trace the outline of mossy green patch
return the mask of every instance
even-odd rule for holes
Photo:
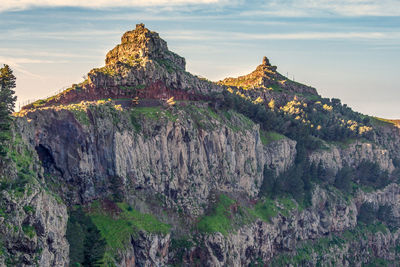
[[[263,144],[263,145],[267,145],[275,141],[281,140],[281,139],[285,138],[285,136],[276,132],[272,131],[267,131],[269,132],[263,131],[261,129],[260,134],[260,138]]]
[[[395,122],[391,120],[377,117],[369,117],[372,125],[375,126],[394,126],[395,124]]]
[[[34,213],[35,211],[34,207],[29,205],[25,206],[23,207],[25,208],[23,208],[26,213]]]
[[[161,115],[161,108],[160,106],[157,106],[153,107],[136,107],[132,109],[131,113],[135,116],[142,115],[148,118],[155,120],[159,119]]]
[[[288,198],[281,198],[277,201],[284,206],[283,207],[278,210],[282,213],[281,214],[287,217],[289,216],[290,211],[296,209],[296,205],[294,201],[292,199]]]
[[[23,224],[22,229],[25,234],[26,235],[30,238],[32,238],[36,235],[36,231],[34,227],[29,225],[24,225]]]
[[[215,206],[210,213],[210,214],[201,218],[197,225],[197,229],[201,232],[211,233],[215,232],[219,232],[223,234],[223,235],[227,235],[230,231],[234,230],[233,229],[231,214],[231,206],[236,202],[227,196],[223,194],[221,194],[218,199],[218,201]]]
[[[93,222],[99,230],[102,236],[106,241],[108,246],[112,249],[123,249],[126,242],[129,242],[131,235],[135,235],[139,230],[143,230],[147,232],[162,234],[168,233],[170,229],[170,225],[160,222],[152,214],[144,214],[131,208],[131,207],[124,203],[118,203],[117,205],[120,210],[116,214],[111,214],[100,207],[99,203],[94,203],[91,208],[90,215]]]
[[[279,211],[275,204],[273,200],[266,198],[264,198],[257,202],[253,208],[254,209],[249,209],[249,212],[256,217],[266,222],[270,222],[271,218],[277,216]]]
[[[81,124],[86,125],[90,125],[90,121],[87,112],[84,110],[80,110],[74,109],[72,110],[71,110],[74,115],[74,116],[78,122],[79,121]]]
[[[0,189],[6,189],[13,190],[16,196],[22,196],[25,191],[25,187],[30,181],[31,183],[36,176],[36,173],[32,169],[32,165],[34,161],[33,156],[33,152],[27,148],[20,136],[16,135],[13,139],[10,148],[7,148],[6,151],[9,158],[15,163],[17,172],[17,179],[12,181],[0,180]]]

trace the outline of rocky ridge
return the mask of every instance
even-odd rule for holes
[[[272,65],[267,57],[264,57],[262,63],[254,71],[247,75],[236,77],[238,78],[227,78],[223,80],[218,82],[218,83],[222,85],[229,86],[240,87],[250,91],[254,90],[263,92],[267,92],[270,90],[278,89],[279,88],[291,93],[295,92],[301,94],[305,94],[318,95],[315,89],[311,87],[300,84],[290,80],[282,75],[277,71],[277,66]],[[268,89],[267,91],[264,89]]]

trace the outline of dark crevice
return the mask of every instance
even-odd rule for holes
[[[35,147],[35,149],[38,155],[44,169],[46,173],[52,173],[57,172],[61,174],[62,174],[61,170],[56,166],[54,158],[51,153],[50,150],[41,144],[39,144],[39,145]]]

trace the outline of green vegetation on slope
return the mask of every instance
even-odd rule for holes
[[[16,135],[12,138],[10,146],[5,149],[7,154],[6,158],[10,160],[15,164],[17,173],[17,179],[13,180],[9,180],[4,177],[0,179],[0,190],[7,190],[14,191],[15,195],[19,196],[23,195],[26,189],[25,187],[28,183],[33,181],[34,177],[36,177],[36,173],[32,170],[32,166],[34,162],[33,155],[33,151],[27,149],[27,148],[23,143],[21,137]]]
[[[170,226],[157,220],[153,215],[141,213],[135,210],[125,203],[117,203],[107,200],[93,202],[85,212],[79,207],[70,211],[70,219],[68,223],[67,238],[71,245],[70,253],[71,262],[83,264],[89,262],[92,264],[98,264],[102,263],[106,266],[112,265],[119,251],[123,251],[130,240],[131,235],[136,235],[141,230],[151,233],[164,234],[170,232]],[[96,248],[91,248],[95,245]]]
[[[254,222],[257,218],[269,223],[271,219],[281,213],[284,216],[289,216],[290,211],[296,209],[296,204],[290,198],[280,198],[275,200],[268,198],[261,198],[254,206],[244,207],[239,204],[239,202],[234,200],[223,194],[220,194],[216,202],[209,212],[205,216],[201,217],[197,224],[197,230],[206,233],[213,233],[218,232],[224,235],[226,235],[236,230],[241,226]]]
[[[233,230],[232,219],[233,215],[232,208],[235,203],[236,202],[223,194],[220,194],[217,203],[209,215],[202,217],[200,221],[198,222],[197,227],[199,231],[208,233],[219,232],[224,235],[226,235]]]

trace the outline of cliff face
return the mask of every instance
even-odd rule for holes
[[[354,169],[364,162],[372,162],[392,176],[390,182],[396,182],[400,142],[399,128],[382,126],[368,141],[361,139],[361,129],[372,132],[372,128],[361,123],[356,114],[336,101],[330,105],[322,103],[315,89],[286,79],[264,57],[263,64],[250,74],[213,83],[185,72],[185,59],[168,50],[166,42],[139,23],[135,30],[125,33],[120,43],[106,55],[106,66],[89,72],[88,80],[52,98],[34,103],[16,115],[14,137],[9,149],[10,161],[1,173],[0,224],[0,266],[63,266],[101,262],[106,266],[321,266],[359,266],[384,262],[390,266],[397,266],[400,259],[400,189],[397,183],[367,189],[357,182],[359,177],[345,177],[341,180],[334,175],[347,166]],[[323,142],[323,134],[307,139],[314,129],[321,130],[321,126],[307,121],[308,111],[322,114],[315,121],[339,121],[344,124],[331,130],[339,134],[359,134],[353,142]],[[331,172],[335,182],[325,180],[311,172],[311,163]],[[351,119],[345,121],[340,116],[348,113]],[[278,99],[291,102],[280,105]],[[268,101],[272,98],[277,99],[275,104]],[[296,127],[302,124],[313,128]]]
[[[27,139],[37,151],[47,172],[55,177],[57,183],[73,185],[72,191],[63,191],[66,195],[73,194],[72,203],[86,203],[101,196],[105,196],[109,193],[107,182],[113,179],[121,181],[126,195],[132,190],[143,190],[165,195],[172,206],[178,205],[191,215],[201,215],[211,191],[241,192],[251,197],[256,197],[263,178],[262,174],[265,163],[279,174],[289,168],[295,159],[295,142],[286,138],[272,142],[264,146],[260,139],[259,127],[245,117],[236,113],[229,114],[229,118],[216,114],[209,107],[182,107],[167,111],[154,107],[154,113],[161,118],[155,119],[139,112],[148,108],[137,108],[137,113],[116,110],[112,104],[105,104],[83,111],[81,116],[87,116],[87,124],[81,124],[70,110],[40,110],[30,113],[26,117],[19,119],[18,124]],[[135,127],[140,127],[140,132],[135,131]]]
[[[225,115],[215,113],[207,106],[182,106],[167,110],[155,108],[149,113],[148,108],[138,108],[133,112],[117,110],[113,103],[104,104],[95,104],[79,115],[69,110],[55,108],[35,111],[17,120],[18,128],[37,151],[47,174],[53,182],[62,186],[58,187],[59,193],[71,204],[89,203],[95,199],[109,196],[113,192],[112,181],[120,181],[119,187],[125,198],[139,206],[137,199],[140,194],[153,194],[162,196],[163,206],[171,210],[180,210],[191,223],[204,214],[218,191],[248,199],[256,198],[262,183],[264,165],[280,174],[294,164],[296,154],[295,141],[285,138],[263,145],[260,139],[260,131],[257,125],[237,113]],[[349,200],[335,190],[316,187],[313,191],[311,206],[304,210],[294,207],[284,212],[279,201],[274,204],[280,212],[268,221],[257,219],[253,222],[242,225],[233,233],[226,235],[219,233],[193,235],[190,245],[177,251],[183,255],[181,264],[192,267],[199,260],[207,266],[244,266],[258,261],[270,262],[287,253],[294,253],[307,240],[319,240],[322,236],[340,234],[357,226],[358,210],[362,203],[371,202],[378,206],[387,204],[393,206],[395,217],[399,220],[399,203],[400,190],[397,185],[390,185],[383,190],[370,193],[359,191],[355,198]],[[334,253],[323,258],[312,258],[307,261],[311,267],[320,262],[341,261],[345,267],[366,262],[375,257],[393,260],[397,257],[389,248],[398,245],[399,232],[365,233],[365,242],[355,238],[343,239],[343,246],[330,246]],[[120,251],[120,266],[157,266],[176,261],[177,252],[170,234],[162,235],[142,232],[132,238],[130,244]],[[338,170],[345,164],[356,165],[364,159],[377,162],[385,169],[391,170],[393,166],[387,151],[365,143],[356,143],[342,149],[335,147],[329,151],[317,152],[310,155],[310,160],[321,161],[330,168]]]
[[[338,244],[332,242],[323,255],[316,253],[311,257],[298,263],[308,266],[315,266],[319,263],[324,265],[359,266],[370,261],[371,258],[377,257],[389,260],[398,260],[398,255],[391,248],[399,244],[400,231],[388,232],[364,233],[363,237],[356,236],[352,233],[346,231],[346,235],[340,235],[345,231],[354,228],[357,224],[358,207],[364,202],[373,203],[377,205],[394,205],[397,214],[399,207],[400,187],[396,185],[391,185],[380,191],[372,193],[364,193],[360,191],[359,195],[350,201],[340,197],[333,191],[327,191],[317,187],[313,194],[311,208],[303,211],[294,211],[287,215],[280,214],[269,223],[259,220],[252,224],[242,228],[236,233],[225,237],[219,233],[205,237],[204,245],[209,256],[208,261],[208,266],[245,266],[255,262],[260,258],[264,262],[269,262],[273,258],[281,254],[293,257],[290,253],[300,249],[303,244],[298,240],[315,240],[314,247],[318,247],[318,238],[329,235],[338,235],[340,240]],[[275,265],[285,265],[281,262],[275,261]],[[400,216],[396,214],[397,221]]]

